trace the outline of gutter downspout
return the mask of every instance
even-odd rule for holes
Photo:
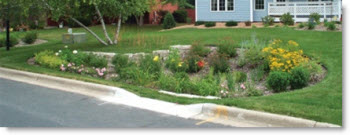
[[[250,0],[250,22],[253,22],[253,0]]]

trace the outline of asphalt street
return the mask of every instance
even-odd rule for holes
[[[4,79],[0,78],[0,127],[51,127],[84,128],[227,128],[226,126],[212,123],[205,123],[197,126],[196,123],[201,122],[197,120],[186,119],[136,108],[121,105],[111,104],[94,98],[72,93],[37,86],[19,82]]]

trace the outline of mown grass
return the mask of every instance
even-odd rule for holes
[[[50,69],[43,68],[38,66],[29,65],[25,62],[36,53],[45,50],[57,50],[62,49],[65,45],[61,43],[61,35],[68,30],[64,29],[39,30],[39,38],[48,40],[49,42],[45,44],[31,47],[13,48],[8,53],[4,48],[0,48],[0,66],[34,72],[75,79],[104,84],[116,86],[124,88],[144,97],[153,98],[183,104],[188,104],[209,102],[219,104],[263,111],[305,118],[323,122],[327,122],[342,125],[342,32],[336,32],[299,31],[289,28],[270,28],[248,29],[182,29],[160,32],[161,27],[157,26],[147,26],[143,27],[129,26],[122,27],[121,43],[117,45],[105,46],[100,44],[90,35],[88,35],[88,42],[74,45],[69,45],[70,48],[88,51],[98,51],[124,53],[145,52],[149,52],[160,49],[167,49],[171,45],[175,45],[179,44],[183,45],[192,43],[198,41],[204,44],[217,44],[231,38],[237,43],[250,39],[253,35],[260,40],[282,39],[283,40],[294,40],[298,42],[306,54],[318,60],[327,67],[328,72],[326,78],[321,82],[315,85],[299,90],[261,97],[236,98],[216,100],[193,99],[174,97],[158,93],[157,91],[151,89],[110,81],[74,74],[65,73]],[[102,36],[99,25],[91,28]],[[24,34],[20,32],[12,33],[20,38]],[[115,30],[115,26],[109,26],[108,29],[111,33]],[[86,32],[82,29],[78,28],[73,30],[75,32]],[[4,36],[4,33],[0,33],[0,37]]]

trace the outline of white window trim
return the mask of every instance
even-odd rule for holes
[[[220,9],[220,5],[219,0],[215,0],[217,1],[217,10],[215,11],[212,10],[212,1],[210,0],[210,12],[235,12],[236,8],[236,0],[233,0],[234,5],[233,6],[234,9],[232,10],[228,10],[228,4],[227,0],[225,0],[225,11],[220,11],[219,7]]]
[[[262,0],[264,1],[264,9],[256,9],[256,0],[252,0],[254,1],[254,6],[253,4],[254,8],[254,11],[265,11],[266,9],[266,0]]]

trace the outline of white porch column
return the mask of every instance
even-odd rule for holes
[[[294,21],[296,24],[297,20],[297,6],[295,2],[294,4]]]
[[[338,16],[339,22],[341,20],[342,10],[342,0],[338,0],[338,10],[339,8],[338,12]]]
[[[323,10],[324,14],[324,19],[326,19],[326,3],[323,3],[324,7],[324,12]]]
[[[198,20],[198,16],[197,14],[198,12],[198,5],[197,0],[195,0],[195,22],[199,21]]]
[[[254,9],[253,4],[253,0],[250,0],[250,21],[253,22],[254,21],[253,18],[253,7]]]

